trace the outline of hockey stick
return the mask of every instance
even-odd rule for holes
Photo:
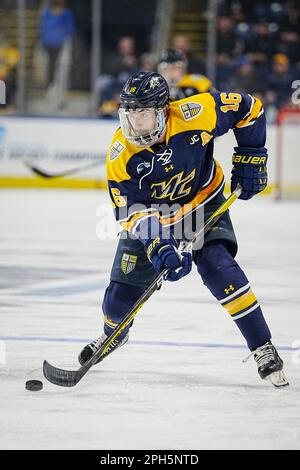
[[[109,348],[113,342],[119,335],[130,323],[143,305],[161,285],[168,273],[168,269],[164,269],[161,273],[158,274],[150,285],[115,329],[111,336],[108,337],[103,343],[101,347],[86,363],[77,370],[73,371],[56,368],[44,360],[43,368],[43,372],[46,379],[50,382],[57,385],[65,387],[73,387],[81,380],[91,367],[104,358],[104,354]],[[239,184],[237,187],[218,209],[213,213],[204,226],[189,243],[187,248],[201,239],[228,209],[241,193],[242,189]]]
[[[35,166],[30,163],[25,161],[26,166],[34,173],[41,177],[49,179],[54,178],[59,178],[71,175],[85,170],[99,165],[100,163],[99,161],[90,163],[89,164],[78,167],[59,173],[53,174],[43,170]]]

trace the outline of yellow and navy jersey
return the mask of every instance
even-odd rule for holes
[[[127,142],[118,128],[116,132],[107,155],[107,180],[116,218],[124,228],[134,234],[140,222],[155,214],[163,225],[171,226],[191,211],[215,197],[224,187],[224,177],[222,169],[213,156],[213,144],[214,138],[222,135],[233,129],[239,147],[263,148],[265,143],[266,129],[263,107],[260,100],[248,94],[211,92],[197,95],[171,103],[166,128],[166,140],[164,144],[146,148],[137,147]],[[171,209],[164,216],[156,207],[162,204]],[[171,210],[175,203],[177,210]]]
[[[170,96],[172,101],[183,99],[191,96],[196,94],[205,93],[211,90],[212,86],[211,81],[207,77],[203,75],[185,74],[180,80],[174,90],[171,86],[170,91]]]

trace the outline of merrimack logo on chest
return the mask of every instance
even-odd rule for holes
[[[191,173],[184,177],[184,171],[181,172],[171,177],[168,181],[164,181],[159,183],[155,183],[151,184],[151,197],[157,199],[168,199],[172,201],[183,198],[191,192],[192,185],[188,185],[195,179],[196,169],[194,168]]]

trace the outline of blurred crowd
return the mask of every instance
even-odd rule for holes
[[[44,56],[39,55],[37,67],[40,69],[45,69],[43,74],[46,78],[46,87],[54,82],[58,59],[63,47],[66,43],[72,39],[75,31],[75,21],[74,16],[71,10],[67,8],[65,0],[50,0],[42,10],[40,15],[37,34],[38,38],[38,43],[35,49],[43,52]],[[13,42],[8,39],[5,29],[2,26],[0,17],[0,80],[4,81],[6,85],[6,114],[13,114],[15,110],[17,82],[17,67],[20,60],[20,53],[16,46],[17,40],[15,37]],[[5,7],[9,10],[9,2],[2,2],[1,7]],[[43,56],[46,60],[46,66],[43,58]]]
[[[262,99],[271,119],[278,109],[289,105],[292,93],[291,83],[300,78],[300,2],[296,0],[284,0],[276,2],[259,0],[220,0],[216,25],[217,53],[215,58],[216,72],[214,83],[209,82],[211,77],[205,77],[206,63],[198,60],[192,50],[188,37],[180,34],[170,38],[171,59],[163,59],[178,66],[177,84],[185,84],[185,97],[190,90],[201,92],[213,89],[250,92]],[[95,107],[99,116],[106,117],[116,117],[116,113],[120,90],[130,75],[139,70],[149,71],[160,70],[161,57],[154,55],[150,52],[139,53],[134,35],[122,35],[112,49],[104,48],[102,55],[102,72],[94,85]],[[46,85],[50,86],[55,79],[55,73],[59,57],[64,46],[74,38],[79,28],[79,19],[72,10],[72,3],[64,0],[50,0],[42,10],[39,19],[38,32],[39,54],[37,62],[39,71],[43,69],[42,65],[43,59],[47,58]],[[0,29],[0,80],[6,81],[8,94],[8,105],[13,106],[16,83],[16,70],[19,60],[19,51],[8,42],[4,31]],[[79,65],[82,74],[86,75],[84,63],[84,53]],[[79,53],[78,42],[72,53]],[[175,89],[174,80],[169,84]],[[73,57],[73,62],[78,63],[78,59]],[[166,55],[166,51],[162,51],[162,56]]]
[[[95,86],[95,95],[98,96],[98,112],[101,117],[116,117],[120,91],[130,76],[140,70],[151,72],[156,71],[161,61],[164,54],[170,51],[176,54],[176,58],[173,53],[166,60],[172,63],[176,62],[181,70],[178,74],[177,79],[178,83],[188,73],[200,73],[202,65],[196,61],[190,48],[190,44],[188,38],[183,35],[176,35],[172,38],[171,45],[171,49],[163,51],[159,56],[146,52],[138,56],[136,53],[136,44],[134,38],[130,36],[121,37],[118,42],[116,53],[107,57],[107,61],[104,64],[103,68],[105,72],[98,79]],[[209,84],[203,91],[208,91],[211,86],[210,81]],[[177,85],[171,81],[168,80],[170,86]]]
[[[270,1],[230,0],[224,0],[219,3],[219,15],[217,21],[217,37],[216,78],[213,87],[220,90],[245,91],[253,94],[261,98],[267,111],[269,119],[273,120],[278,109],[291,106],[292,84],[294,80],[300,79],[300,1],[288,1],[274,2]],[[130,74],[134,73],[139,68],[148,71],[154,71],[161,60],[147,53],[137,58],[135,51],[135,43],[133,37],[122,37],[118,44],[118,51],[114,59],[111,63],[115,64],[114,69],[107,67],[97,83],[97,89],[100,98],[99,105],[99,114],[103,116],[114,116],[120,89]],[[170,43],[171,47],[182,52],[187,60],[188,73],[196,74],[205,74],[205,64],[196,60],[190,47],[188,38],[182,35],[172,37]]]
[[[293,81],[300,78],[300,1],[282,1],[278,2],[266,1],[255,2],[247,0],[239,1],[222,1],[217,24],[217,89],[244,90],[256,94],[262,98],[265,106],[270,112],[274,109],[289,106],[292,92],[291,85]]]

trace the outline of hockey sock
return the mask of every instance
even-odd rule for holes
[[[144,288],[121,283],[113,281],[111,281],[105,293],[102,307],[104,315],[104,332],[107,336],[111,335],[113,331],[123,319],[128,312],[139,298],[144,291]],[[127,334],[133,322],[119,334],[118,339],[123,339]]]
[[[196,255],[197,269],[204,283],[221,304],[228,312],[238,327],[245,339],[251,351],[264,344],[271,339],[271,334],[263,315],[262,310],[253,292],[246,276],[240,267],[228,251],[222,242],[214,241],[204,246]]]

